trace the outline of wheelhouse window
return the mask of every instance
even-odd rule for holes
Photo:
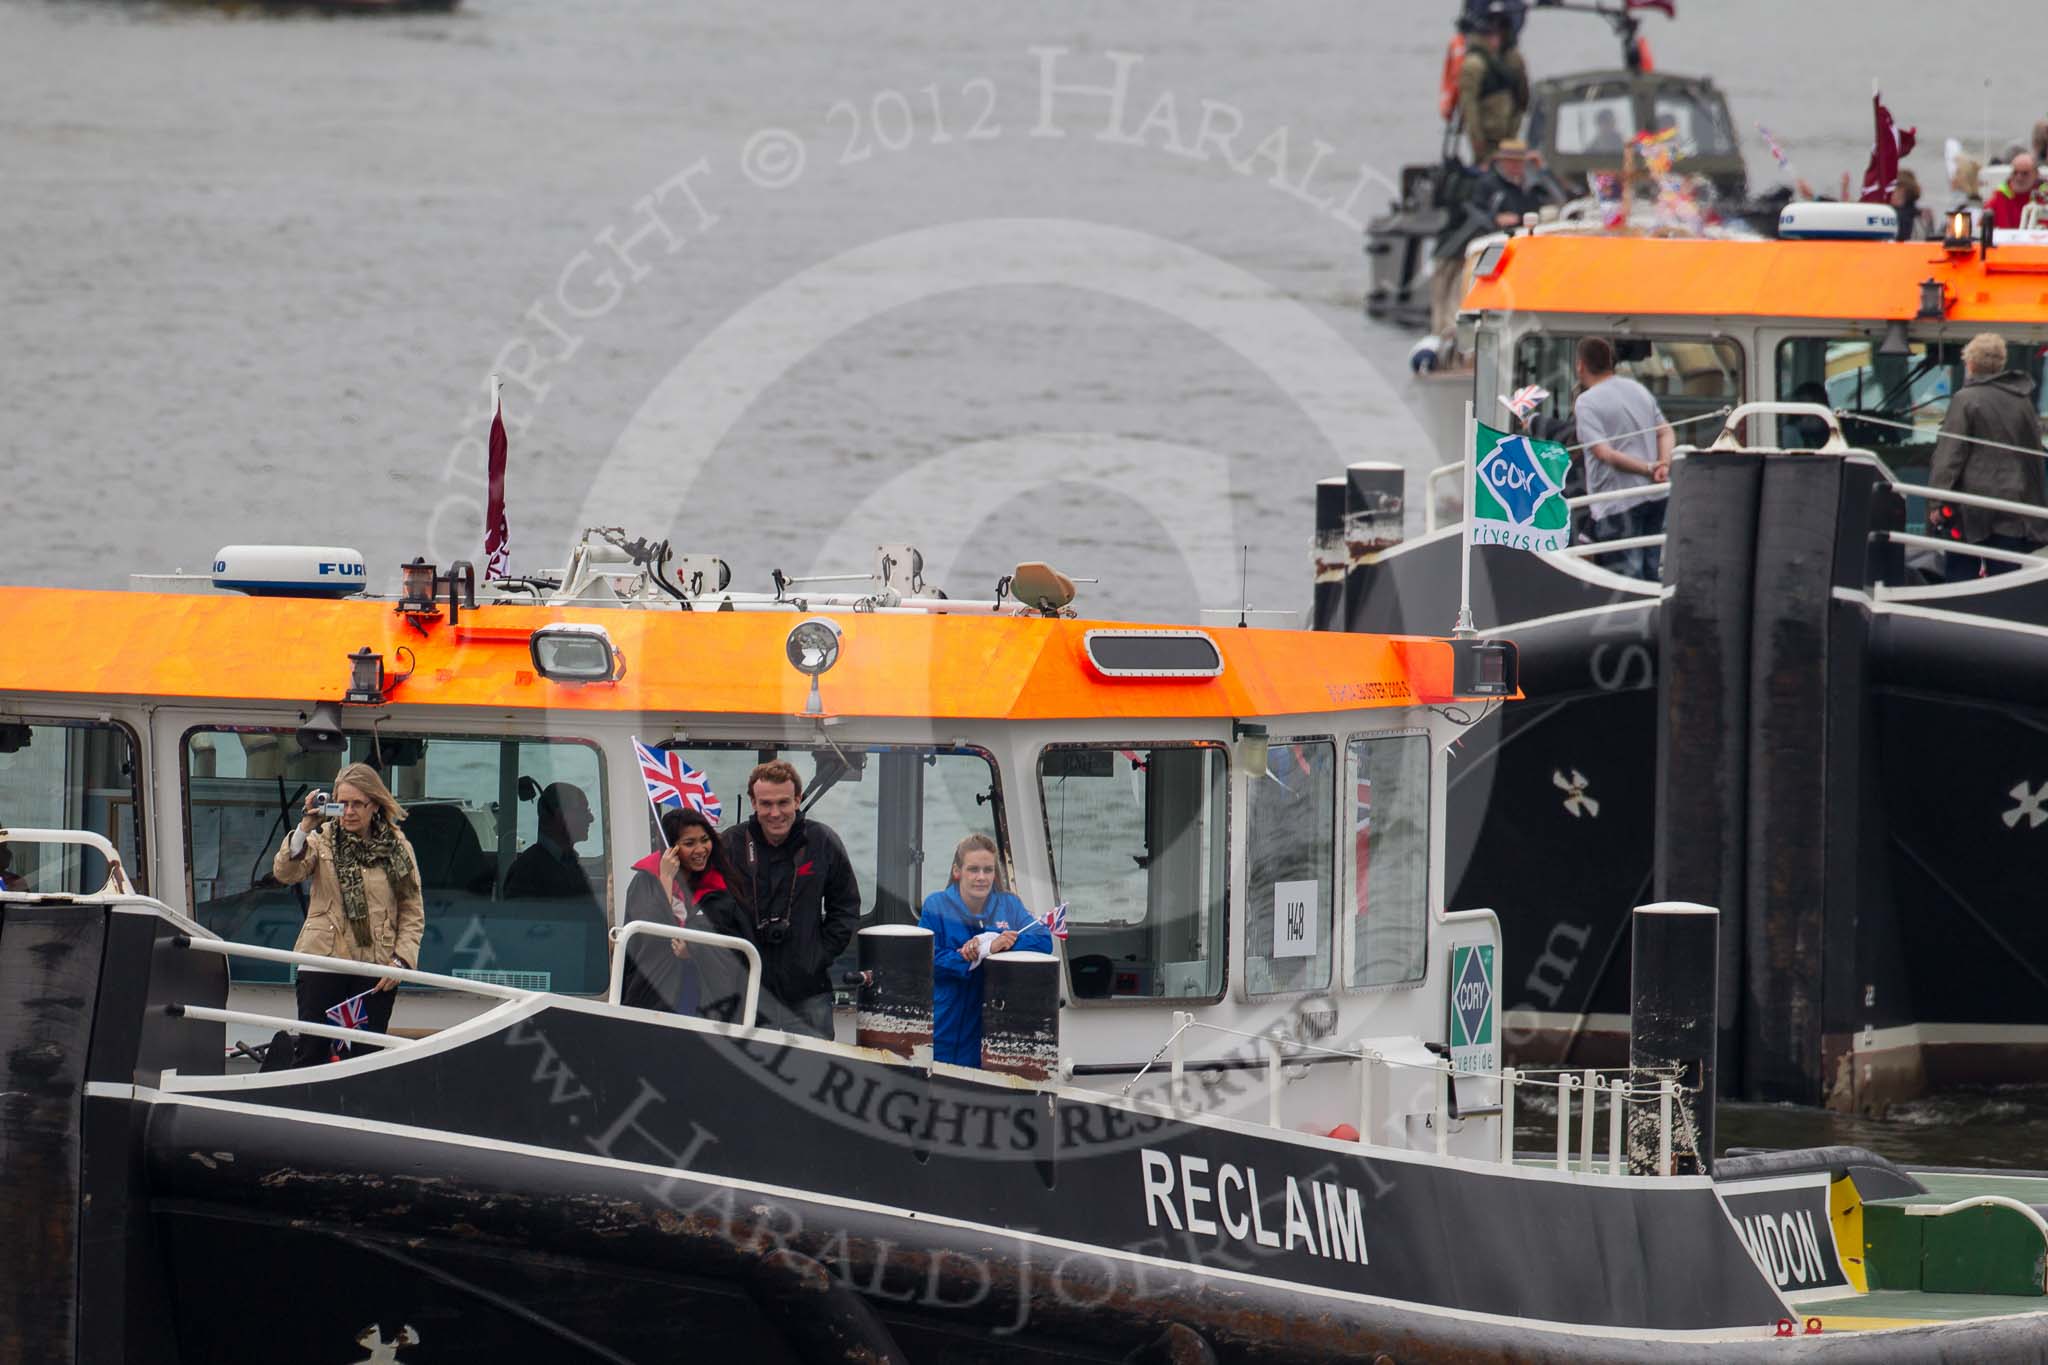
[[[1704,99],[1694,92],[1682,89],[1669,89],[1655,93],[1651,117],[1654,131],[1675,127],[1678,142],[1685,156],[1713,157],[1731,155],[1738,149],[1728,125],[1725,108],[1719,101]]]
[[[1333,741],[1272,742],[1265,769],[1248,775],[1246,942],[1246,990],[1251,996],[1324,990],[1330,986],[1333,949],[1335,786],[1335,746]]]
[[[1356,987],[1386,986],[1419,981],[1425,976],[1428,931],[1430,771],[1428,740],[1422,735],[1353,738],[1349,744],[1349,775],[1353,788],[1354,869],[1351,986]]]
[[[112,723],[62,720],[0,719],[0,827],[88,830],[103,835],[113,844],[136,887],[147,889],[147,870],[141,857],[141,792],[134,739],[126,727]],[[9,890],[71,895],[96,892],[105,884],[107,869],[101,854],[79,846],[14,842],[0,845],[0,879]]]
[[[421,970],[571,994],[601,993],[607,985],[608,823],[601,753],[590,744],[562,739],[352,734],[348,753],[305,752],[291,731],[225,728],[189,731],[185,746],[188,872],[194,919],[229,940],[291,949],[303,921],[305,887],[280,887],[270,872],[273,856],[295,823],[309,790],[331,790],[335,774],[348,762],[369,762],[407,811],[403,831],[419,863],[425,907]],[[235,980],[281,984],[293,979],[290,966],[232,960]]]
[[[1843,414],[1844,435],[1850,444],[1880,454],[1896,469],[1926,466],[1948,409],[1950,396],[1965,383],[1961,339],[1909,343],[1903,352],[1887,353],[1878,337],[1792,338],[1780,343],[1776,357],[1776,397],[1783,401],[1822,402]],[[2048,416],[2048,394],[2042,393],[2043,347],[2037,340],[2007,337],[2008,367],[2023,370],[2034,383],[2037,410]],[[1824,428],[1809,419],[1787,418],[1780,439],[1786,445],[1824,435]],[[1864,417],[1902,424],[1909,429],[1857,419]]]
[[[1621,337],[1613,337],[1616,351],[1616,373],[1636,380],[1652,393],[1667,421],[1678,423],[1744,401],[1743,354],[1739,343],[1725,338],[1691,337]],[[1537,435],[1554,436],[1569,422],[1577,383],[1575,372],[1576,348],[1583,334],[1544,333],[1524,335],[1516,345],[1513,387],[1537,384],[1550,391],[1530,425]],[[1681,442],[1704,433],[1680,427]]]
[[[1617,171],[1625,144],[1635,136],[1637,129],[1632,95],[1627,85],[1610,88],[1591,87],[1559,101],[1555,110],[1556,127],[1555,152],[1566,156],[1594,155],[1615,157]]]
[[[1075,999],[1191,1000],[1220,998],[1224,986],[1228,831],[1227,763],[1221,745],[1054,746],[1040,756],[1039,777],[1058,898],[1067,906],[1067,959],[1071,994]]]
[[[704,774],[723,809],[722,828],[747,820],[751,813],[745,782],[756,764],[778,759],[792,763],[802,780],[804,815],[830,826],[844,843],[866,899],[862,924],[915,924],[925,896],[948,885],[953,850],[969,832],[995,837],[1005,866],[1010,856],[994,765],[984,750],[927,746],[827,746],[816,748],[692,744],[667,746]],[[1032,906],[1041,915],[1050,907]]]

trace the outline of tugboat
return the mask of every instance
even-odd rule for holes
[[[1927,487],[1929,460],[1971,336],[1993,330],[2040,392],[2048,248],[1970,232],[1958,214],[1941,242],[1896,243],[1882,220],[1868,239],[1737,242],[1520,234],[1484,254],[1460,322],[1474,332],[1476,402],[1504,423],[1499,396],[1533,384],[1549,391],[1533,422],[1568,429],[1574,345],[1587,334],[1613,339],[1624,372],[1651,388],[1679,436],[1661,584],[1611,573],[1584,543],[1554,556],[1475,549],[1472,597],[1481,622],[1518,642],[1528,703],[1486,718],[1450,762],[1450,904],[1502,906],[1512,1057],[1551,1065],[1618,1058],[1626,1031],[1629,908],[1648,898],[1695,898],[1722,909],[1720,1077],[1730,1094],[1873,1114],[1933,1089],[2036,1080],[2048,1038],[2048,940],[2029,908],[2048,869],[2036,794],[2048,790],[2048,751],[2041,744],[2043,561],[2009,553],[2017,572],[1941,583],[1951,553],[1941,509],[1973,501]],[[1454,617],[1462,462],[1412,481],[1405,497],[1424,499],[1423,536],[1396,544],[1404,491],[1384,466],[1354,474],[1349,500],[1378,529],[1343,546],[1345,480],[1326,488],[1319,620],[1327,629],[1439,630]]]
[[[1706,181],[1731,218],[1749,196],[1748,178],[1724,97],[1712,79],[1657,70],[1635,11],[1650,7],[1674,16],[1674,4],[1537,4],[1538,9],[1575,11],[1599,16],[1609,24],[1621,46],[1621,65],[1531,81],[1521,137],[1555,182],[1560,200],[1591,194],[1591,178],[1604,172],[1620,178],[1626,151],[1639,132],[1673,128],[1677,132],[1672,171]],[[1467,167],[1458,154],[1464,130],[1456,98],[1456,74],[1465,46],[1461,31],[1446,57],[1442,144],[1437,161],[1402,168],[1399,199],[1366,226],[1364,250],[1371,267],[1365,306],[1368,317],[1411,330],[1431,326],[1429,278],[1433,261],[1460,261],[1464,242],[1496,230],[1468,210],[1472,180],[1483,167]]]
[[[0,908],[0,1212],[19,1233],[0,1242],[0,1340],[30,1361],[558,1361],[1251,1362],[1808,1358],[1839,1328],[1877,1328],[1837,1359],[2039,1359],[2038,1315],[1900,1328],[1961,1279],[2020,1310],[2040,1301],[2041,1220],[2006,1194],[1968,1204],[1851,1151],[1712,1165],[1712,910],[1646,906],[1635,947],[1640,1006],[1628,1069],[1517,1074],[1499,1064],[1503,946],[1492,911],[1445,909],[1446,748],[1519,688],[1511,641],[1140,626],[1075,618],[1069,579],[1025,564],[981,600],[941,596],[908,546],[883,547],[865,586],[777,578],[774,593],[732,592],[722,563],[600,530],[560,574],[487,584],[415,559],[392,598],[368,598],[362,557],[340,548],[231,547],[188,592],[0,591],[0,786],[11,865]],[[649,842],[644,757],[681,759],[737,820],[754,763],[778,757],[801,771],[807,816],[835,826],[870,889],[850,1002],[827,1040],[767,1024],[761,972],[774,941],[625,917],[616,891]],[[405,810],[428,926],[416,968],[356,963],[286,948],[291,893],[264,875],[303,794],[352,759],[376,767]],[[1068,934],[1054,951],[989,958],[981,1068],[932,1059],[932,939],[909,920],[962,833],[992,834],[1007,884]],[[730,1020],[624,1003],[633,954],[672,941],[743,964],[745,997]],[[389,1029],[296,1019],[288,979],[306,969],[400,982]],[[549,856],[588,885],[522,898],[506,873],[542,834],[528,787],[576,786],[588,818],[548,826]],[[288,1070],[252,1065],[276,1031],[333,1043],[335,1060]],[[1515,1115],[1555,1104],[1555,1155],[1517,1156]],[[1980,1235],[1997,1219],[1998,1251],[1954,1272],[1924,1247]]]

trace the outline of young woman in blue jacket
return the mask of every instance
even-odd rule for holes
[[[1048,930],[1013,893],[998,889],[998,854],[993,838],[973,833],[960,842],[954,854],[948,887],[925,898],[919,923],[934,935],[934,1056],[937,1061],[972,1067],[981,1065],[983,981],[979,968],[987,954],[1018,950],[1051,952],[1053,942]]]

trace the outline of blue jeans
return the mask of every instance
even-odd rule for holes
[[[1660,497],[1593,520],[1590,538],[1595,542],[1662,534],[1665,529],[1668,498]],[[1625,575],[1649,581],[1658,581],[1661,576],[1662,546],[1649,546],[1629,549],[1592,557],[1600,566]]]

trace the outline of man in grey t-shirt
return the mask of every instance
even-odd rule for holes
[[[1615,348],[1603,337],[1584,337],[1578,344],[1575,369],[1581,389],[1572,410],[1584,456],[1588,493],[1597,493],[1667,482],[1675,437],[1651,393],[1635,380],[1615,374]],[[1593,540],[1600,541],[1661,534],[1665,524],[1665,497],[1618,498],[1591,504],[1588,510],[1593,520]],[[1604,566],[1634,577],[1656,580],[1661,573],[1661,548],[1641,547],[1597,558]]]

